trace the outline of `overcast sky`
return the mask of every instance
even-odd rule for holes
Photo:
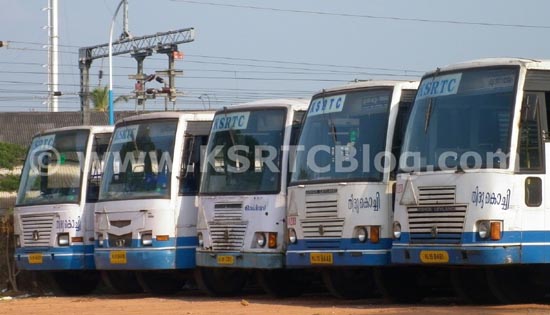
[[[139,36],[191,27],[196,29],[195,41],[178,46],[185,56],[176,66],[184,72],[184,76],[176,80],[176,87],[186,95],[177,101],[176,109],[217,107],[264,98],[295,97],[309,97],[320,89],[343,84],[356,79],[417,79],[425,72],[439,66],[477,58],[498,57],[550,58],[550,23],[548,19],[550,1],[474,0],[451,1],[443,0],[284,0],[272,1],[248,0],[232,1],[210,0],[129,0],[129,30],[132,35]],[[9,42],[9,47],[0,48],[0,111],[46,111],[47,81],[47,10],[48,0],[2,0],[3,8],[0,12],[0,40]],[[111,20],[119,0],[59,0],[60,86],[61,93],[60,110],[79,110],[79,94],[78,47],[107,43]],[[129,95],[135,85],[127,76],[135,72],[136,62],[128,55],[113,58],[114,95]],[[93,61],[90,79],[92,88],[108,83],[108,59]],[[168,68],[166,55],[155,54],[145,60],[145,73],[151,73]],[[164,109],[164,100],[147,102],[147,109]],[[117,104],[117,109],[134,109],[135,103],[131,100],[124,104]],[[117,38],[122,29],[122,14],[119,15],[114,34]],[[100,83],[98,73],[101,68],[106,74]],[[147,87],[160,88],[160,83],[152,82]]]

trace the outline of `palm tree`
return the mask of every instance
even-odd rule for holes
[[[108,109],[108,89],[105,85],[105,87],[97,87],[90,93],[91,99],[94,105],[95,110],[99,112],[106,112]],[[122,95],[117,97],[114,101],[114,103],[116,103],[120,101],[123,101],[128,102],[129,97],[125,95]]]
[[[107,111],[108,107],[108,89],[105,85],[105,87],[97,87],[90,93],[91,99],[94,105],[95,110],[100,112],[104,112]]]

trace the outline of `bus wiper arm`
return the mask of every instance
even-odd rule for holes
[[[337,134],[336,127],[334,123],[330,117],[329,115],[329,125],[330,131],[334,144],[338,143],[337,142]]]
[[[429,127],[430,119],[431,121],[431,116],[433,108],[433,98],[430,98],[428,104],[428,106],[426,110],[425,116],[424,133],[426,134]]]
[[[230,141],[231,139],[232,146],[234,146],[236,145],[235,138],[234,130],[232,128],[231,124],[228,124],[229,127],[228,130],[230,137]],[[224,106],[224,115],[227,122],[227,107]]]

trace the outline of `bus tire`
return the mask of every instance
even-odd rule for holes
[[[493,304],[498,303],[498,300],[492,292],[488,283],[485,270],[481,268],[465,269],[451,269],[450,272],[451,283],[454,291],[457,296],[467,303],[472,304]]]
[[[140,285],[136,275],[133,271],[118,270],[116,271],[102,271],[101,274],[102,279],[108,288],[115,293],[121,294],[142,293],[143,291]]]
[[[98,271],[61,271],[52,273],[53,279],[56,288],[61,294],[70,296],[85,295],[92,293],[97,287],[100,281],[100,277]]]
[[[324,284],[331,294],[342,299],[356,299],[372,297],[377,295],[376,287],[373,273],[371,269],[363,268],[365,269],[327,269],[322,271],[322,276]]]
[[[260,270],[256,272],[256,277],[259,284],[266,293],[274,297],[282,298],[291,297],[296,297],[301,295],[307,286],[308,280],[304,275],[303,271],[299,270],[294,270],[276,269],[274,270]]]
[[[232,296],[237,295],[242,292],[243,289],[246,284],[248,275],[247,271],[239,269],[221,268],[205,268],[199,267],[195,269],[195,279],[200,289],[212,296]]]
[[[186,280],[183,276],[176,271],[143,271],[139,272],[136,272],[137,279],[143,291],[150,293],[154,295],[169,295],[174,294],[182,290],[184,285],[186,284]]]
[[[374,271],[374,276],[377,286],[384,297],[386,299],[392,302],[401,303],[416,303],[422,301],[426,295],[426,291],[423,287],[419,286],[415,271],[406,267],[387,267],[385,268],[376,268]]]
[[[535,277],[539,276],[535,267],[524,265],[526,266],[512,266],[487,268],[486,273],[489,286],[491,291],[497,298],[499,303],[506,304],[512,304],[534,302],[542,299],[546,293],[543,287],[537,285]]]

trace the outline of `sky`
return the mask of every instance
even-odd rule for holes
[[[548,19],[550,0],[464,0],[460,1],[438,0],[280,0],[276,1],[248,0],[227,1],[217,0],[129,0],[129,31],[135,37],[191,27],[195,28],[195,41],[178,45],[185,58],[176,62],[176,69],[183,70],[184,76],[176,78],[176,88],[184,95],[176,100],[175,109],[219,108],[234,104],[269,98],[309,98],[321,89],[342,85],[355,80],[401,79],[418,80],[427,71],[456,62],[489,57],[521,57],[537,59],[550,59],[550,23]],[[47,0],[1,0],[4,9],[0,10],[0,41],[7,41],[9,46],[0,48],[0,111],[46,111],[48,22]],[[80,111],[78,48],[108,43],[112,17],[120,0],[59,0],[59,89],[63,94],[59,102],[59,111]],[[128,55],[113,57],[114,96],[132,95],[135,81],[127,77],[136,72],[136,61]],[[94,60],[90,72],[91,89],[108,84],[108,59]],[[155,54],[145,59],[143,72],[150,74],[168,67],[167,55]],[[146,101],[145,110],[164,110],[164,98]],[[115,110],[135,110],[135,100],[115,104]],[[122,32],[122,13],[118,14],[114,30],[115,38]],[[146,87],[161,88],[160,84],[153,80]],[[105,74],[99,79],[99,70]]]

